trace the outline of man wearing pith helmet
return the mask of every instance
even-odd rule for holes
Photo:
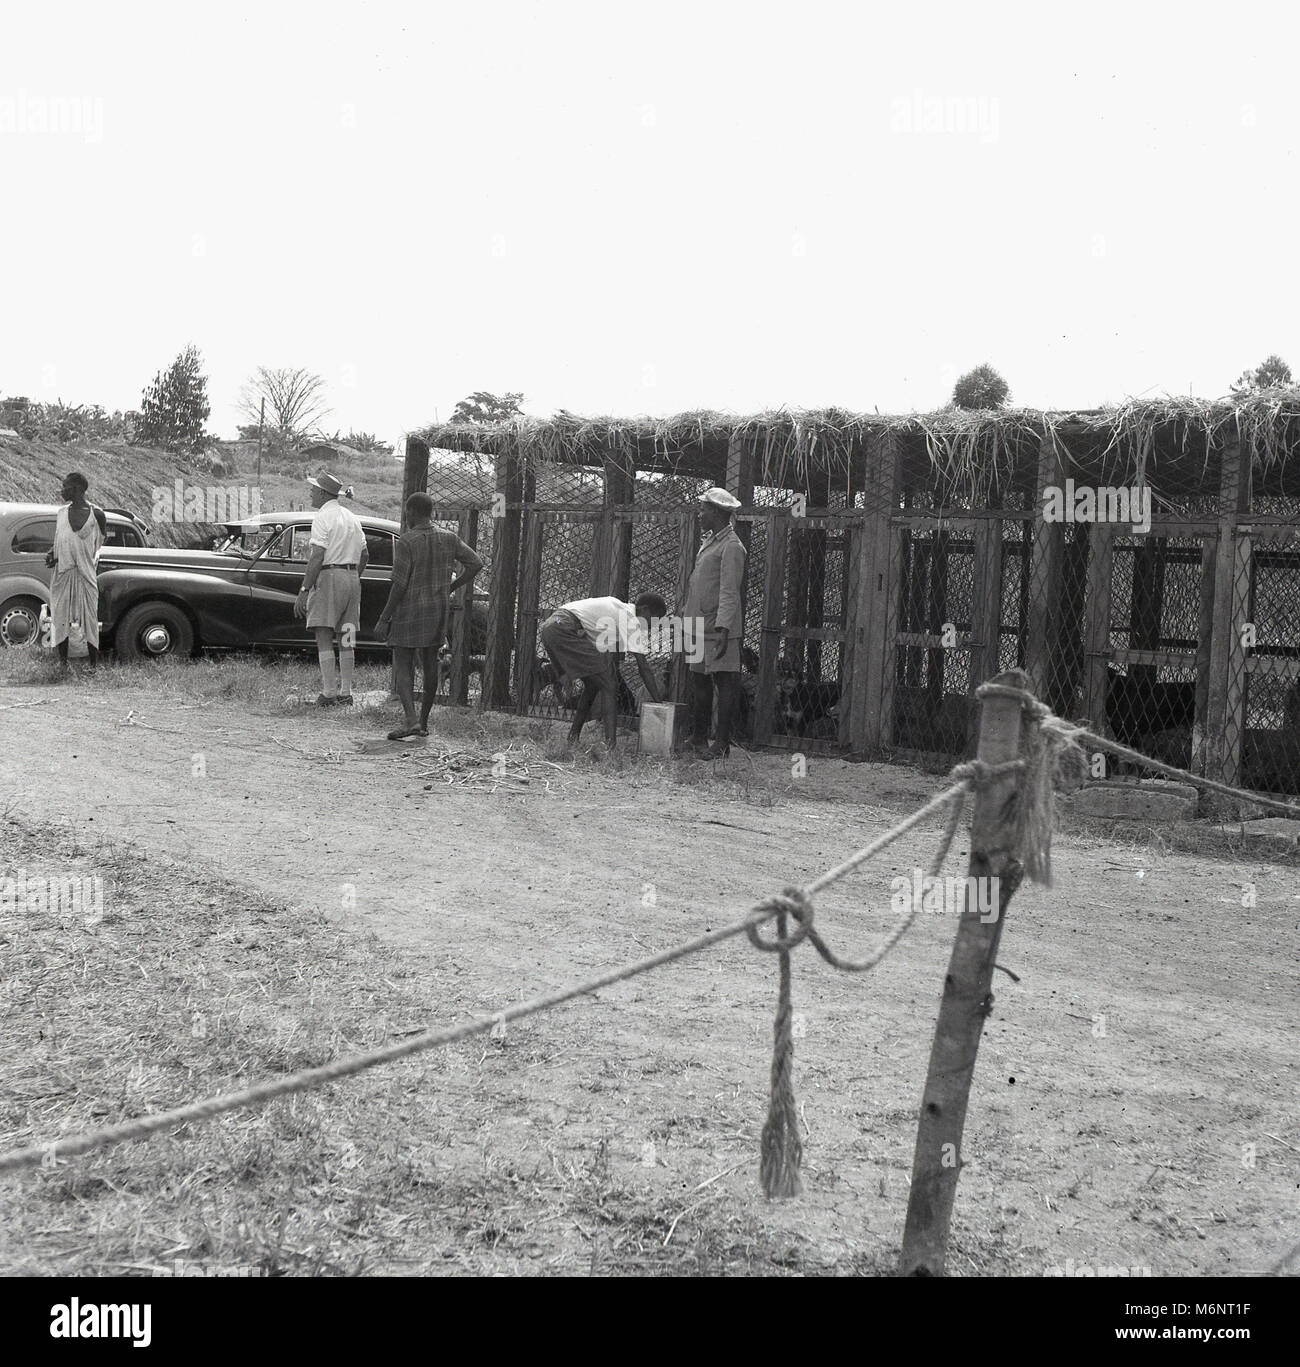
[[[319,706],[351,705],[356,636],[360,623],[361,576],[368,562],[368,552],[361,520],[338,502],[338,496],[353,497],[353,491],[328,472],[317,478],[308,478],[312,506],[318,510],[312,520],[309,561],[294,611],[315,633],[323,689],[317,700]],[[334,653],[337,636],[339,673],[335,674]]]
[[[711,760],[727,755],[740,691],[741,647],[743,639],[743,582],[747,554],[732,524],[733,511],[741,506],[740,500],[723,488],[710,488],[700,499],[700,521],[705,533],[690,581],[684,615],[703,636],[703,657],[690,665],[692,738],[697,755]],[[718,704],[717,730],[712,747],[707,744],[715,690]]]

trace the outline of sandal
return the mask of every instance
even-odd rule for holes
[[[404,728],[394,730],[387,733],[387,739],[391,741],[397,741],[417,737],[423,734],[427,735],[427,732],[422,733],[418,727]]]

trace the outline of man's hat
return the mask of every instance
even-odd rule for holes
[[[339,479],[328,473],[322,473],[319,478],[307,477],[307,483],[311,486],[321,490],[334,497],[342,494],[351,498],[352,492],[350,485],[346,490]]]
[[[714,487],[706,491],[697,501],[710,504],[725,510],[733,510],[742,506],[741,501],[724,488]]]

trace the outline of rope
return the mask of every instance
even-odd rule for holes
[[[1260,807],[1279,811],[1300,820],[1300,806],[1198,775],[1187,770],[1158,761],[1116,741],[1098,734],[1082,725],[1068,722],[1054,715],[1048,707],[1026,690],[998,683],[987,683],[976,689],[976,697],[1001,696],[1020,701],[1044,735],[1055,738],[1059,751],[1078,747],[1079,742],[1085,742],[1154,771],[1185,781],[1200,788],[1243,800]]]
[[[800,1177],[802,1145],[798,1132],[798,1116],[793,1087],[793,1040],[792,1027],[790,943],[798,943],[798,935],[791,941],[786,939],[787,912],[783,908],[776,913],[778,946],[762,945],[753,926],[749,932],[751,941],[764,949],[780,947],[778,1006],[773,1029],[774,1044],[771,1074],[769,1115],[761,1134],[760,1161],[760,1180],[766,1197],[791,1197],[799,1194],[802,1188]],[[801,905],[809,911],[809,919],[801,922],[801,930],[806,935],[810,929],[811,905],[804,898]]]
[[[1200,788],[1243,800],[1260,807],[1279,811],[1293,818],[1300,819],[1300,806],[1207,778],[1153,759],[1139,752],[1084,728],[1076,728],[1076,734],[1079,739],[1158,772],[1183,780]],[[1071,725],[1053,717],[1052,722],[1064,727]]]
[[[505,1027],[506,1022],[528,1017],[704,950],[775,918],[783,908],[771,900],[757,905],[737,921],[633,963],[508,1008],[494,1016],[441,1031],[427,1031],[400,1042],[335,1060],[320,1066],[159,1113],[52,1142],[0,1154],[0,1173],[43,1165],[52,1166],[58,1157],[76,1156],[303,1091],[418,1053]],[[961,765],[962,779],[872,842],[798,892],[804,897],[830,886],[895,841],[933,811],[964,796],[970,785],[983,780],[983,772]],[[893,948],[916,916],[916,906],[863,967],[873,967]],[[951,819],[941,849],[945,854],[957,824]],[[823,957],[840,967],[839,962],[822,946]],[[1019,765],[1015,762],[988,772],[996,774]],[[787,938],[778,926],[778,940]]]

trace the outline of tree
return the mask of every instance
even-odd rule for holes
[[[393,445],[382,441],[372,433],[351,431],[345,436],[340,438],[337,433],[335,439],[357,451],[368,454],[392,455],[395,449]]]
[[[135,438],[143,444],[156,446],[171,452],[200,452],[212,440],[203,428],[211,412],[207,396],[207,380],[202,371],[200,352],[192,344],[186,346],[167,369],[158,373],[142,395],[141,415]]]
[[[958,379],[954,385],[953,400],[957,407],[965,409],[995,409],[1004,406],[1010,396],[1009,386],[1003,377],[991,366],[986,363],[975,368]]]
[[[273,445],[289,448],[297,446],[331,410],[324,400],[324,380],[303,369],[259,367],[240,392],[239,408],[255,428],[259,424],[262,400],[266,402],[266,424]]]
[[[1234,396],[1240,397],[1262,389],[1290,386],[1293,382],[1293,375],[1289,366],[1279,355],[1271,354],[1253,370],[1246,370],[1238,378],[1231,391]]]
[[[507,420],[522,415],[522,402],[524,397],[523,393],[507,393],[501,396],[478,390],[458,403],[450,419],[451,423],[490,423]]]

